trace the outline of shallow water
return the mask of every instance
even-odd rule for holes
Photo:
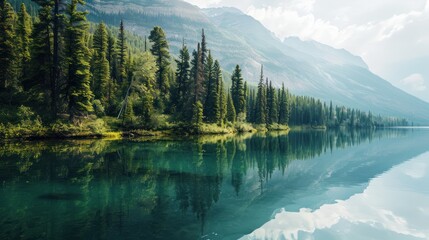
[[[239,239],[429,239],[428,225],[429,213],[429,129],[394,129],[382,131],[334,132],[313,131],[284,134],[246,135],[231,137],[208,137],[190,140],[137,142],[131,141],[75,141],[24,143],[7,143],[0,147],[0,239]]]

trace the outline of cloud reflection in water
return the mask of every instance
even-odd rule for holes
[[[242,239],[363,239],[387,239],[429,239],[429,229],[427,225],[429,218],[429,151],[393,168],[387,172],[371,180],[368,186],[363,193],[356,194],[344,201],[338,201],[333,204],[325,204],[316,210],[302,209],[298,212],[290,212],[282,210],[271,220]]]

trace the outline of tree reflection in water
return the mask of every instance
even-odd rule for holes
[[[140,141],[109,141],[101,140],[24,143],[7,142],[0,147],[0,180],[2,184],[0,202],[0,239],[115,239],[125,235],[130,239],[195,239],[205,235],[205,225],[210,214],[215,214],[209,210],[220,201],[223,185],[231,185],[234,196],[238,198],[245,189],[246,175],[251,169],[258,172],[260,194],[275,171],[284,173],[292,161],[309,159],[339,148],[344,148],[385,136],[394,137],[406,134],[405,130],[369,131],[311,131],[230,136],[214,136],[190,139],[138,142]]]

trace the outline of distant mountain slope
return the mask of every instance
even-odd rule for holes
[[[220,60],[222,67],[227,71],[231,71],[236,64],[240,64],[243,70],[245,79],[252,84],[256,84],[259,78],[260,65],[264,63],[265,75],[279,87],[283,81],[294,94],[314,96],[323,100],[371,111],[385,115],[404,116],[417,123],[429,123],[429,104],[414,97],[396,88],[386,81],[372,73],[362,59],[342,49],[337,49],[312,41],[302,41],[297,38],[289,38],[282,42],[277,38],[258,21],[234,8],[199,9],[195,6],[179,0],[88,0],[87,8],[90,12],[89,19],[96,21],[102,20],[109,24],[118,25],[121,18],[125,21],[127,28],[142,36],[148,35],[153,26],[158,25],[164,28],[167,33],[173,54],[177,54],[184,38],[190,48],[194,48],[200,39],[201,29],[205,29],[209,47],[213,52],[214,57]]]

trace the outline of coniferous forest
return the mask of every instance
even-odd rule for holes
[[[239,62],[234,69],[223,69],[221,63],[213,57],[209,43],[210,35],[202,30],[200,43],[196,46],[187,46],[185,38],[177,56],[170,52],[166,34],[161,27],[156,26],[143,38],[146,33],[132,33],[125,31],[126,23],[122,21],[119,26],[108,26],[102,22],[93,24],[86,19],[86,12],[82,11],[83,0],[34,0],[38,7],[29,12],[23,3],[17,10],[6,0],[0,0],[0,138],[59,136],[100,136],[111,132],[128,131],[147,135],[149,130],[185,132],[190,134],[213,133],[223,133],[241,131],[288,129],[288,126],[305,126],[321,128],[347,127],[352,128],[370,128],[388,126],[407,125],[406,120],[392,117],[384,117],[371,113],[323,102],[312,97],[292,95],[284,85],[278,89],[266,76],[262,65],[257,86],[253,86],[243,79]],[[224,79],[224,72],[231,72],[230,79]]]

